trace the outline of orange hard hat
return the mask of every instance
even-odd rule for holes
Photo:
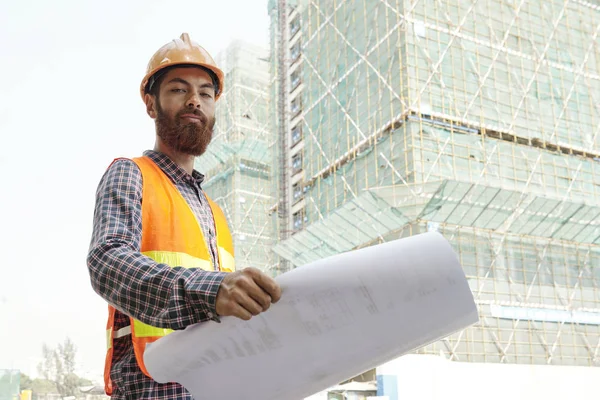
[[[161,74],[156,73],[170,67],[180,65],[193,65],[202,67],[208,71],[215,85],[215,100],[217,100],[223,91],[224,72],[217,67],[215,62],[209,53],[202,47],[196,43],[191,41],[188,33],[182,33],[179,39],[175,39],[161,47],[153,56],[147,66],[147,72],[141,84],[140,89],[142,99]]]

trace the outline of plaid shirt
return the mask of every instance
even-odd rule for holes
[[[93,288],[100,296],[117,309],[115,320],[115,330],[130,325],[128,315],[152,326],[179,330],[195,323],[211,320],[218,320],[215,309],[217,291],[225,273],[204,271],[196,269],[172,268],[166,265],[157,263],[140,253],[142,228],[141,202],[142,198],[142,175],[136,164],[130,160],[117,160],[108,168],[97,189],[93,233],[87,262]],[[111,377],[113,384],[113,399],[192,399],[191,395],[180,385],[175,383],[159,384],[142,373],[136,361],[130,335],[113,340],[114,345]],[[213,266],[217,257],[215,226],[210,207],[201,187],[204,176],[195,170],[191,176],[165,155],[154,151],[148,151],[143,154],[150,157],[174,183],[191,208],[209,245]]]

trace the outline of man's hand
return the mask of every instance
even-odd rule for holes
[[[279,286],[272,278],[255,268],[247,268],[227,275],[222,281],[216,297],[216,311],[219,316],[234,316],[244,320],[248,320],[266,310],[270,307],[271,303],[276,303],[281,298],[281,290]]]

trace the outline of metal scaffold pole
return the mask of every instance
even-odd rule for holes
[[[278,84],[279,88],[277,101],[278,105],[279,133],[278,131],[279,155],[279,161],[280,199],[278,207],[278,212],[280,236],[280,240],[285,240],[290,236],[289,193],[289,171],[288,167],[289,159],[289,150],[288,139],[289,131],[288,127],[289,123],[288,102],[288,78],[289,80],[287,51],[288,45],[288,9],[286,0],[278,0],[278,61],[277,66]],[[289,269],[289,261],[282,259],[280,267],[281,271],[285,271]]]

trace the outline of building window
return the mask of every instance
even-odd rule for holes
[[[293,199],[294,203],[298,202],[299,201],[303,198],[304,194],[304,191],[302,186],[300,182],[293,185]]]
[[[292,63],[293,63],[299,58],[301,51],[301,46],[300,41],[298,41],[292,46],[290,54],[291,56]]]
[[[293,37],[300,29],[300,19],[298,15],[297,17],[292,20],[290,24],[290,37]]]
[[[297,126],[293,127],[291,132],[292,138],[292,147],[299,143],[302,139],[302,127],[299,125],[295,125]]]
[[[300,96],[297,96],[291,103],[291,110],[292,118],[295,118],[302,110],[302,100]]]
[[[293,214],[293,229],[296,231],[301,229],[307,224],[308,220],[308,218],[306,214],[304,209],[301,209],[301,210]]]
[[[297,69],[291,74],[291,88],[290,92],[295,90],[301,82],[301,76],[300,71],[301,70]]]
[[[301,171],[302,171],[302,162],[303,162],[302,158],[302,154],[303,153],[299,152],[292,157],[292,170],[293,174],[295,174]]]

